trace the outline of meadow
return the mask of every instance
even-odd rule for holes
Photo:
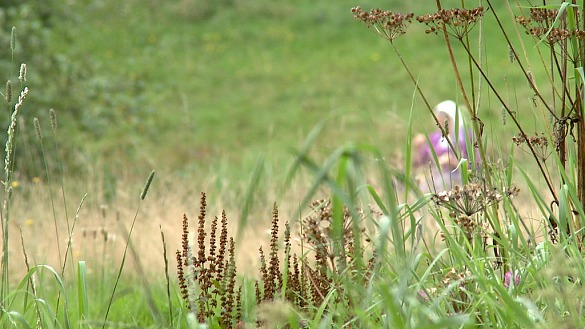
[[[8,82],[2,93],[7,111],[0,121],[5,129],[2,224],[3,241],[0,327],[7,328],[352,328],[583,327],[584,321],[581,292],[584,278],[582,214],[585,195],[585,150],[582,108],[584,19],[581,5],[562,2],[531,11],[525,2],[436,1],[449,11],[439,11],[434,3],[397,1],[246,1],[81,1],[37,0],[0,4],[0,73]],[[445,99],[454,99],[466,113],[466,124],[476,141],[477,159],[461,160],[462,188],[428,192],[417,182],[425,168],[413,168],[413,136],[438,129],[431,108]],[[378,7],[394,13],[368,11]]]

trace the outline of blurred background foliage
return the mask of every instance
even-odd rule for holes
[[[391,163],[400,162],[400,148],[404,147],[409,113],[414,107],[417,132],[434,127],[400,64],[387,43],[353,20],[350,8],[357,5],[421,14],[434,11],[434,7],[421,2],[340,0],[315,2],[307,0],[280,2],[261,0],[182,0],[167,2],[148,0],[111,1],[105,0],[8,0],[0,5],[0,73],[12,80],[16,96],[20,88],[17,78],[20,62],[28,64],[27,85],[31,91],[22,115],[25,125],[20,132],[29,135],[16,150],[29,153],[21,174],[28,176],[38,175],[39,148],[32,133],[32,117],[39,117],[46,136],[50,131],[48,108],[55,108],[59,119],[58,140],[65,146],[61,151],[69,174],[86,172],[88,166],[97,166],[104,175],[132,174],[137,164],[187,174],[206,167],[224,168],[227,175],[248,176],[259,154],[269,154],[277,168],[279,159],[290,160],[290,148],[299,146],[308,132],[322,119],[335,116],[317,141],[316,148],[327,148],[350,142],[366,142],[381,147]],[[396,42],[414,71],[432,103],[457,98],[458,93],[442,38],[424,34],[424,26],[413,22],[406,35]],[[507,51],[487,17],[484,57],[495,63],[489,69],[517,100],[518,107],[528,107],[531,95],[525,83],[515,83],[521,76],[507,61]],[[485,100],[482,115],[487,129],[498,129],[502,138],[510,137],[515,130],[499,125],[500,107]],[[10,31],[14,25],[18,33],[13,63],[10,46]],[[4,127],[9,115],[0,115]]]
[[[24,155],[15,157],[21,161],[17,167],[20,174],[27,176],[39,176],[43,167],[39,162],[41,157],[38,143],[33,130],[32,120],[35,116],[40,119],[45,129],[43,135],[50,134],[49,109],[56,109],[60,129],[59,138],[67,142],[71,148],[62,154],[72,174],[78,173],[86,164],[82,159],[96,150],[89,141],[103,139],[114,126],[122,128],[122,121],[115,108],[126,107],[135,110],[141,107],[140,103],[142,91],[139,84],[121,79],[111,72],[100,71],[100,59],[94,57],[82,48],[76,47],[77,38],[75,26],[83,25],[86,21],[86,15],[91,14],[91,6],[98,2],[87,2],[89,12],[83,13],[78,10],[81,4],[56,0],[32,0],[28,1],[11,1],[0,3],[0,43],[5,46],[0,47],[0,69],[13,84],[13,100],[8,109],[12,108],[17,100],[19,92],[25,85],[31,90],[20,116],[19,134],[25,135],[17,139],[17,153]],[[26,83],[18,80],[20,63],[27,63]],[[13,53],[10,46],[11,28],[16,26],[16,46]],[[7,127],[10,115],[1,115],[2,126]],[[69,47],[53,47],[56,40]],[[2,143],[5,143],[6,136],[2,134]],[[53,152],[47,152],[49,158]]]

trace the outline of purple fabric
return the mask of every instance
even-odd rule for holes
[[[512,281],[512,277],[514,276],[514,282],[514,286],[518,286],[520,283],[520,279],[521,279],[519,274],[514,275],[512,271],[509,271],[505,273],[504,279],[503,286],[507,288],[511,285]]]
[[[442,137],[442,132],[439,130],[428,135],[430,144],[426,143],[418,150],[420,162],[424,165],[434,161],[432,149],[433,149],[438,159],[439,158],[446,154],[450,154],[453,159],[456,159],[456,155],[452,151],[446,138]],[[465,131],[460,129],[458,141],[451,140],[453,146],[459,149],[463,158],[468,158]],[[450,168],[447,166],[441,169],[450,171],[456,168]],[[471,135],[467,138],[470,139]]]

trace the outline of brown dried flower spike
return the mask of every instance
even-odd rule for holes
[[[404,14],[400,13],[394,13],[390,11],[383,11],[380,9],[373,9],[368,12],[364,12],[359,6],[351,9],[355,19],[359,20],[366,24],[368,28],[373,28],[377,34],[391,42],[393,41],[405,33],[406,28],[414,16],[413,12]]]

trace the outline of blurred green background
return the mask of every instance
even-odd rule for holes
[[[247,178],[257,157],[266,156],[278,166],[292,160],[291,149],[298,147],[311,129],[322,119],[332,117],[317,142],[316,148],[323,151],[347,142],[366,142],[378,146],[391,163],[400,157],[405,145],[409,113],[413,110],[414,130],[421,133],[434,127],[422,102],[389,44],[353,18],[350,9],[357,4],[366,9],[378,7],[417,15],[436,11],[434,4],[421,1],[360,1],[356,0],[310,1],[226,0],[218,1],[188,0],[166,1],[31,0],[27,1],[4,1],[0,8],[0,71],[6,79],[10,77],[18,91],[18,67],[22,61],[28,65],[27,85],[31,91],[22,114],[25,124],[20,133],[32,132],[32,117],[38,117],[47,134],[50,130],[48,108],[55,108],[59,121],[59,138],[69,174],[74,175],[96,165],[108,175],[135,174],[145,177],[152,168],[188,176],[204,168],[221,168],[229,176]],[[405,36],[396,41],[396,45],[412,69],[428,99],[434,104],[446,99],[457,99],[459,94],[443,40],[440,36],[424,34],[425,26],[414,21]],[[488,11],[483,29],[482,58],[494,83],[501,88],[519,113],[531,113],[531,94],[519,71],[508,60],[507,48]],[[500,106],[490,92],[484,92],[480,115],[488,132],[497,132],[488,143],[506,146],[515,129],[502,123]],[[38,149],[31,135],[19,149],[32,164],[19,166],[23,176],[39,176]],[[463,76],[469,82],[466,58],[461,48],[455,46]],[[13,62],[9,45],[11,26],[16,26],[17,44]],[[443,1],[444,7],[461,6],[460,1]],[[525,120],[537,129],[539,125],[532,114]],[[9,115],[2,115],[2,127],[7,125]],[[512,20],[508,14],[507,23],[513,36]]]

